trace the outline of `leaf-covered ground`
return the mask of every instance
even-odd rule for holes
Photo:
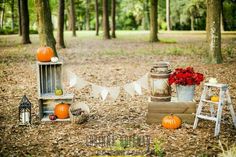
[[[214,156],[221,152],[218,145],[218,140],[230,147],[236,143],[236,130],[233,126],[229,112],[225,108],[219,139],[213,136],[214,127],[214,123],[209,121],[201,121],[199,127],[195,130],[192,129],[192,124],[183,124],[181,128],[176,130],[168,130],[161,127],[161,125],[150,125],[146,124],[146,118],[149,91],[145,91],[143,96],[139,96],[131,97],[122,90],[121,94],[115,102],[111,102],[107,101],[103,102],[90,96],[91,88],[87,87],[79,91],[74,88],[69,89],[66,76],[64,80],[66,91],[75,93],[76,102],[84,102],[89,105],[91,112],[90,120],[86,124],[78,125],[69,123],[51,122],[41,122],[38,116],[39,111],[38,107],[37,90],[37,85],[35,57],[37,48],[40,46],[38,36],[32,34],[31,39],[33,44],[29,45],[20,45],[21,38],[15,34],[10,36],[0,36],[0,149],[0,156],[90,156],[96,154],[85,146],[85,140],[87,135],[101,134],[105,135],[111,133],[118,135],[147,134],[151,136],[151,140],[158,139],[162,142],[162,147],[166,156]],[[149,71],[152,65],[159,61],[169,61],[173,69],[177,67],[193,66],[195,70],[204,74],[206,78],[212,77],[216,77],[219,82],[226,83],[230,86],[231,97],[236,111],[236,47],[236,33],[224,33],[222,41],[222,49],[225,63],[217,65],[208,63],[206,59],[207,50],[204,33],[177,32],[167,33],[161,32],[159,35],[161,42],[157,43],[148,43],[148,32],[138,32],[120,31],[117,35],[118,39],[106,40],[102,40],[101,37],[95,37],[94,32],[79,32],[76,38],[72,37],[69,31],[65,35],[67,49],[58,49],[59,56],[64,62],[64,72],[69,70],[84,78],[88,81],[104,86],[120,86],[132,81],[136,80]],[[33,112],[32,110],[33,121],[31,127],[26,127],[18,126],[18,106],[21,98],[25,93],[33,104]],[[197,86],[195,98],[199,101],[203,85]]]

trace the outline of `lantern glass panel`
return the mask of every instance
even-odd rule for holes
[[[23,97],[20,104],[19,109],[19,117],[20,125],[26,125],[31,123],[31,104],[27,98],[28,97],[24,96]]]

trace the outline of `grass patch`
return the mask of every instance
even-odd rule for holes
[[[176,39],[168,38],[163,38],[159,40],[161,41],[159,42],[163,43],[172,44],[173,43],[177,43]]]

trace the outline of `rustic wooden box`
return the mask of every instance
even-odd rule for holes
[[[46,94],[50,94],[54,93],[54,92],[56,88],[61,89],[63,89],[62,82],[62,62],[55,62],[57,63],[49,62],[38,62],[36,63],[37,67],[37,71],[38,89],[38,93],[39,97],[41,97]]]
[[[157,123],[161,123],[163,117],[167,115],[172,113],[175,115],[179,116],[182,120],[184,122],[191,124],[193,124],[195,118],[196,108],[196,102],[149,102],[148,105],[147,122],[148,124]]]
[[[41,97],[38,99],[39,105],[39,116],[42,122],[43,121],[50,121],[49,116],[49,114],[53,114],[54,112],[54,107],[58,104],[62,102],[70,104],[72,104],[74,100],[74,95],[72,94],[65,94],[61,96],[56,96],[48,94],[43,97]],[[66,118],[68,119],[56,119],[56,121],[70,121],[70,118]]]

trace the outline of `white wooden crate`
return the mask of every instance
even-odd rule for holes
[[[43,97],[38,99],[39,105],[39,116],[42,122],[43,121],[50,121],[49,116],[49,114],[53,114],[54,113],[54,109],[56,105],[62,102],[66,103],[71,104],[74,102],[74,95],[72,94],[66,94],[62,96],[58,96],[56,99],[53,97]],[[66,118],[68,119],[56,119],[56,121],[70,121],[70,118]]]
[[[38,90],[38,95],[40,98],[45,95],[50,94],[54,94],[56,88],[61,89],[63,89],[62,82],[62,62],[55,62],[57,63],[49,62],[37,62],[37,72]]]

